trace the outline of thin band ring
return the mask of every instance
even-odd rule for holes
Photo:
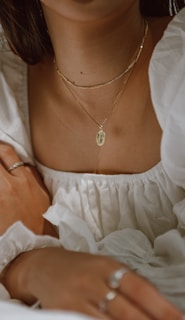
[[[113,300],[115,299],[118,294],[119,293],[117,293],[114,291],[109,291],[105,296],[101,302],[99,304],[99,309],[102,313],[106,313],[107,311],[108,303]]]
[[[111,274],[108,280],[108,284],[111,289],[118,289],[120,286],[120,282],[121,284],[122,279],[128,271],[126,268],[121,268],[117,270]]]
[[[24,166],[26,164],[22,161],[18,162],[16,162],[10,166],[7,170],[9,172],[10,172],[15,169],[21,166]]]

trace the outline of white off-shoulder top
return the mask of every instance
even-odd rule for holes
[[[27,66],[15,55],[11,52],[2,33],[0,37],[0,139],[13,145],[24,161],[36,164],[43,176],[46,185],[53,197],[53,204],[44,215],[56,228],[59,234],[59,243],[67,249],[109,255],[127,264],[134,270],[151,281],[172,302],[185,312],[185,10],[182,10],[169,24],[161,40],[157,45],[151,59],[149,71],[152,99],[155,111],[163,133],[161,148],[161,162],[146,172],[130,175],[126,174],[108,175],[98,174],[60,172],[46,167],[35,161],[32,151],[29,128],[28,113],[27,84]],[[13,226],[8,232],[18,245],[20,250],[24,251],[25,228],[19,223]],[[9,248],[7,233],[0,238],[0,260],[6,259]],[[33,233],[29,238],[31,243],[34,237]],[[16,241],[18,232],[20,238]]]

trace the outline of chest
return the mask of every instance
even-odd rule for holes
[[[92,172],[113,174],[120,173],[136,173],[143,172],[149,169],[159,162],[160,158],[160,147],[161,131],[156,118],[150,98],[145,101],[146,106],[141,105],[139,100],[136,98],[131,100],[123,100],[119,108],[107,121],[103,129],[105,136],[105,142],[102,146],[98,146],[96,140],[99,129],[97,124],[89,117],[80,110],[73,112],[70,109],[65,103],[57,109],[52,102],[47,104],[43,103],[44,108],[38,105],[38,108],[30,108],[30,117],[32,141],[36,159],[47,166],[60,171],[81,172]]]

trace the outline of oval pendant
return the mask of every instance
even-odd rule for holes
[[[106,136],[105,132],[101,129],[100,129],[97,134],[96,137],[96,142],[98,146],[103,146],[105,142],[105,136]]]

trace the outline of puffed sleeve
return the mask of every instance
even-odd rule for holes
[[[185,188],[185,9],[183,9],[169,25],[165,32],[164,37],[158,44],[153,55],[150,66],[150,78],[152,99],[157,116],[163,132],[161,148],[161,156],[163,165],[166,171],[175,184],[184,188]]]

